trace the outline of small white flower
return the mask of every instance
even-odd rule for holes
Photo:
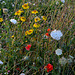
[[[63,35],[61,31],[59,30],[55,30],[50,33],[50,34],[53,39],[60,40],[60,39]]]
[[[62,66],[66,64],[67,63],[67,59],[63,57],[59,59],[59,62]]]
[[[14,19],[10,19],[10,21],[14,24],[16,24],[18,22]]]
[[[8,75],[8,73],[6,72],[3,74]]]
[[[58,49],[55,51],[57,55],[61,55],[62,54],[62,50],[60,49]]]
[[[6,3],[7,2],[3,1],[0,3],[6,5]]]
[[[65,0],[61,0],[61,2],[65,3]]]
[[[15,6],[12,2],[12,7],[14,7]]]
[[[35,6],[35,2],[33,5]]]
[[[3,63],[0,59],[0,64],[4,64]]]
[[[33,62],[33,65],[35,65],[35,62]]]
[[[60,4],[58,3],[60,2],[56,1],[56,5]]]
[[[26,75],[23,73],[19,74],[22,75]]]

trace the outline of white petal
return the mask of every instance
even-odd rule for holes
[[[61,36],[63,36],[62,32],[59,30],[55,30],[50,33],[50,34],[53,39],[60,40]]]
[[[19,74],[22,75],[26,75],[23,73]]]
[[[0,59],[0,64],[4,64],[3,63]]]
[[[62,50],[60,49],[58,49],[55,51],[57,55],[61,55],[62,54]]]
[[[14,19],[10,19],[10,21],[14,24],[16,24],[18,22]]]

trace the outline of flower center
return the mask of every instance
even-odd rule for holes
[[[36,12],[36,10],[33,11]]]
[[[30,30],[29,33],[31,32]]]
[[[39,18],[35,19],[38,20],[38,19]]]
[[[16,12],[19,13],[19,11]]]
[[[27,7],[26,3],[24,6],[25,7]]]

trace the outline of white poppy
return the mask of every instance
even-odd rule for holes
[[[26,75],[23,73],[19,74],[22,75]]]
[[[16,24],[18,22],[14,19],[10,19],[10,21],[14,24]]]
[[[55,51],[57,55],[61,55],[62,54],[62,50],[60,49],[58,49]]]
[[[63,36],[62,32],[59,30],[55,30],[50,33],[50,34],[53,39],[60,40],[61,36]]]
[[[3,63],[0,59],[0,64],[4,64]]]

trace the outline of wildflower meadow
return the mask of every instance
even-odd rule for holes
[[[75,1],[73,0],[0,0],[0,75],[75,75],[75,70],[74,72],[75,67],[74,62],[75,64],[75,48],[74,50],[75,42],[75,20]]]

